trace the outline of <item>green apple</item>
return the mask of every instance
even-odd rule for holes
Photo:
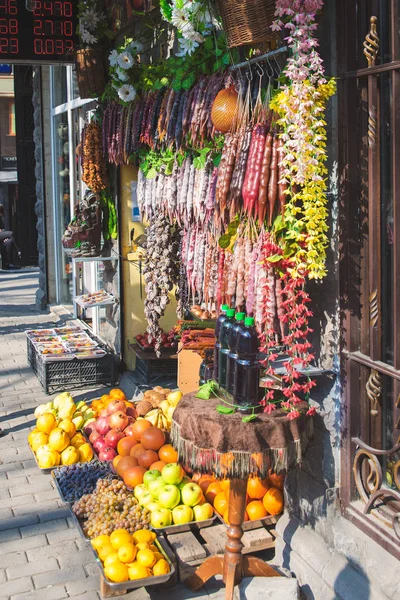
[[[159,494],[165,487],[167,485],[162,477],[161,476],[156,479],[152,481],[149,482],[148,486],[148,490],[151,494],[155,500],[157,500],[159,496]]]
[[[176,485],[180,484],[185,474],[182,466],[178,463],[170,463],[163,467],[162,472],[162,477],[167,484]]]
[[[146,491],[147,493],[147,487],[143,484],[138,484],[134,489],[134,495],[137,500],[139,500],[142,494],[143,495]]]
[[[155,469],[151,470],[148,470],[144,475],[143,479],[143,483],[148,487],[150,482],[155,480],[161,476],[161,472]]]
[[[206,503],[202,505],[197,505],[193,507],[194,519],[197,521],[201,521],[209,519],[213,517],[214,513],[213,507],[208,503]]]
[[[201,501],[203,495],[200,486],[195,483],[191,482],[186,484],[181,491],[182,499],[183,504],[193,507]]]
[[[146,490],[142,495],[141,493],[139,500],[138,500],[140,505],[143,507],[147,507],[147,505],[151,502],[153,502],[153,498],[149,491]]]
[[[187,476],[186,475],[178,485],[178,487],[181,491],[186,484],[191,482],[192,480]]]
[[[172,525],[172,514],[171,510],[164,508],[159,508],[161,509],[151,512],[151,526],[155,528],[163,528]]]
[[[160,504],[154,500],[153,501],[148,503],[146,506],[146,508],[152,512],[158,510],[162,508]]]
[[[174,485],[166,485],[159,494],[158,499],[159,504],[164,508],[172,509],[179,504],[181,499],[181,495],[179,489]]]
[[[191,507],[183,505],[177,505],[172,511],[172,515],[173,523],[176,525],[184,524],[193,521],[193,511]]]

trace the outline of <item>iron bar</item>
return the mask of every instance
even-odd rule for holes
[[[400,69],[400,60],[394,60],[386,64],[380,65],[376,65],[369,67],[343,73],[339,78],[342,79],[347,79],[365,77],[371,75],[379,74],[385,72]]]
[[[400,381],[400,371],[389,365],[380,361],[376,361],[365,355],[360,352],[349,352],[344,349],[343,353],[346,358],[359,364],[365,367],[374,369],[385,375],[386,375]]]
[[[242,62],[231,66],[229,70],[233,71],[242,68],[248,68],[250,65],[258,63],[268,59],[288,52],[288,47],[284,46],[271,51],[259,56],[252,58],[247,61]]]

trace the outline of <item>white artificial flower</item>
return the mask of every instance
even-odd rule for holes
[[[85,27],[90,30],[94,31],[99,21],[99,17],[95,11],[90,9],[88,9],[81,13],[80,18],[81,22],[84,23]]]
[[[135,89],[132,85],[128,84],[124,84],[118,91],[118,95],[120,99],[126,102],[130,102],[131,101],[135,98],[136,94],[136,90]]]
[[[117,61],[119,66],[123,69],[127,70],[133,66],[134,62],[134,60],[132,56],[129,52],[125,51],[123,51],[123,52],[119,54]]]
[[[184,34],[186,30],[193,30],[193,26],[189,18],[188,13],[184,9],[180,9],[174,8],[172,11],[171,21],[178,30]]]
[[[132,42],[128,44],[127,49],[128,50],[132,53],[135,54],[139,53],[143,51],[143,44],[137,41],[132,41]]]
[[[189,54],[190,56],[199,45],[199,43],[194,40],[187,38],[180,38],[179,43],[180,41],[180,51],[175,55],[179,57],[181,57]]]
[[[205,38],[198,32],[193,29],[192,31],[188,30],[184,33],[182,37],[185,39],[195,42],[199,43],[203,43]]]
[[[117,65],[118,59],[119,54],[118,54],[117,50],[112,50],[109,55],[109,63],[111,67],[115,67]]]
[[[94,36],[82,26],[82,23],[79,28],[79,33],[83,43],[87,44],[89,45],[94,44],[97,42],[97,38]]]
[[[117,75],[119,80],[123,81],[127,81],[129,79],[125,71],[122,69],[118,67],[116,70]]]
[[[186,0],[183,9],[184,10],[192,14],[196,13],[200,10],[201,6],[201,5],[198,0]]]

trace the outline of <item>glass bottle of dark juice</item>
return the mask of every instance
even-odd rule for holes
[[[220,344],[219,339],[220,330],[222,325],[226,318],[226,313],[229,308],[229,306],[224,303],[221,307],[221,313],[216,321],[215,334],[216,341],[214,349],[214,356],[213,379],[218,382],[218,364]]]
[[[228,360],[229,348],[228,344],[230,331],[233,326],[235,322],[234,317],[235,313],[235,309],[228,309],[226,313],[226,317],[220,328],[219,339],[220,344],[218,356],[218,383],[222,388],[226,388],[227,360]]]
[[[233,393],[235,404],[241,406],[243,411],[259,404],[259,378],[260,372],[258,358],[258,350],[259,346],[258,337],[254,324],[254,317],[246,317],[244,323],[237,337],[236,351],[237,355],[234,380],[234,388]]]
[[[227,361],[227,365],[226,388],[229,393],[233,395],[234,389],[234,378],[235,372],[236,360],[238,356],[236,350],[237,341],[240,331],[244,325],[245,313],[240,312],[235,314],[235,322],[229,333],[229,341],[228,339],[229,352]]]

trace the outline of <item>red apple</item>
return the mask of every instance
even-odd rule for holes
[[[125,437],[126,437],[124,433],[121,431],[117,431],[112,429],[106,434],[105,439],[104,437],[107,446],[116,449],[117,447],[118,442]]]
[[[107,407],[108,415],[110,415],[114,413],[115,412],[121,412],[125,413],[126,411],[126,406],[124,402],[120,400],[114,399]]]
[[[99,459],[102,461],[110,461],[114,459],[117,454],[115,450],[113,448],[105,446],[100,452],[99,455]]]
[[[100,435],[105,436],[111,428],[110,423],[109,425],[108,417],[100,417],[97,422],[96,425],[96,430]]]
[[[124,413],[119,411],[112,414],[108,417],[108,422],[109,426],[111,429],[123,431],[128,425],[129,423],[128,416]]]
[[[93,444],[100,436],[100,434],[95,430],[91,432],[89,436],[89,441]]]

